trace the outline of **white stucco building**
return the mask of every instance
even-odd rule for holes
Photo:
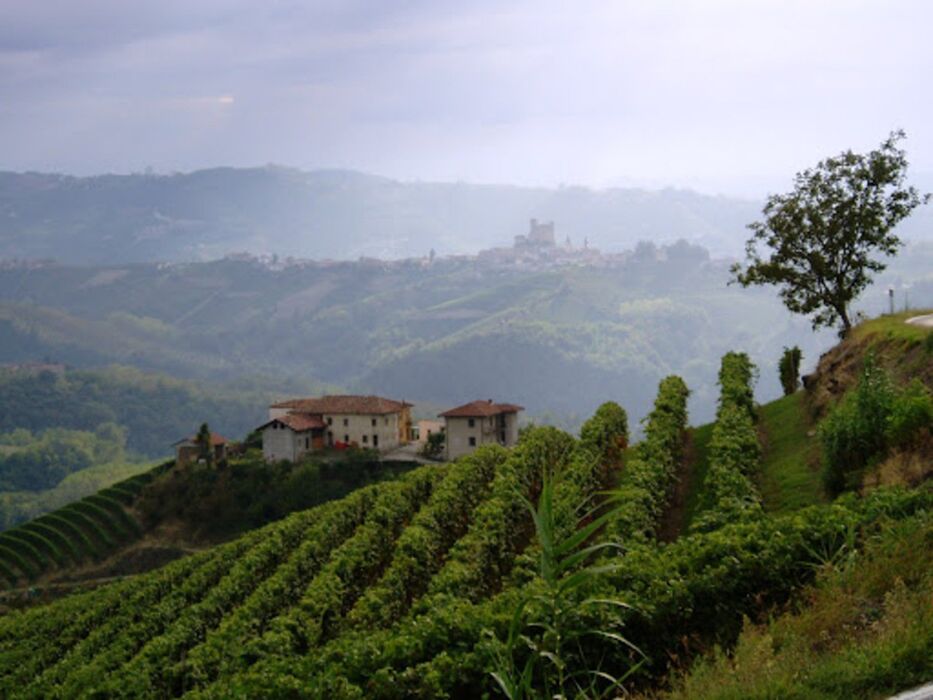
[[[262,432],[264,457],[270,461],[285,459],[294,461],[307,452],[315,449],[354,447],[374,449],[382,452],[391,450],[411,440],[410,404],[376,396],[333,395],[314,398],[288,400],[271,405],[269,409],[269,421],[259,428]]]
[[[447,459],[451,460],[474,451],[481,444],[494,443],[509,447],[518,441],[518,413],[523,410],[523,406],[488,401],[475,401],[449,410],[439,415],[445,422],[446,443],[445,450]]]

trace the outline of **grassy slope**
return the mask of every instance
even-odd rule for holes
[[[909,318],[933,313],[933,308],[924,310],[916,310],[878,317],[862,323],[854,328],[852,335],[855,340],[870,336],[878,336],[890,339],[901,339],[913,343],[923,341],[930,332],[930,328],[906,323]]]
[[[784,513],[824,501],[819,470],[819,446],[816,437],[807,434],[814,429],[808,420],[804,393],[800,391],[760,407],[759,419],[764,445],[761,471],[758,477],[758,484],[766,511],[773,513]]]
[[[768,698],[880,698],[930,680],[933,667],[933,607],[929,604],[933,591],[933,521],[927,513],[908,521],[890,526],[861,554],[833,561],[825,566],[819,581],[802,596],[804,606],[796,613],[786,614],[763,626],[747,625],[733,654],[720,653],[697,664],[679,684],[673,698],[735,699]]]
[[[809,421],[803,391],[760,406],[759,418],[763,445],[762,466],[757,480],[766,511],[777,514],[786,513],[807,506],[824,502],[818,467],[818,444],[815,437],[807,435],[813,429]],[[712,423],[691,429],[692,449],[688,457],[687,469],[692,470],[692,478],[685,500],[684,526],[689,527],[698,509],[709,464],[708,449],[713,427]]]

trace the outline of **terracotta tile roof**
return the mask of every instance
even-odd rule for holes
[[[495,403],[490,400],[477,400],[449,410],[440,414],[439,417],[488,417],[506,413],[517,413],[525,408],[519,405],[504,403]]]
[[[211,432],[210,437],[210,442],[211,446],[218,446],[226,444],[228,442],[226,438],[217,433]],[[197,444],[197,434],[178,441],[174,444],[175,446],[185,443]]]
[[[375,396],[339,395],[331,395],[316,398],[294,399],[273,404],[270,408],[285,408],[296,412],[322,415],[327,414],[381,415],[400,412],[412,404]]]
[[[259,430],[263,429],[275,422],[279,422],[287,426],[296,432],[303,432],[316,429],[323,429],[326,425],[320,416],[301,413],[291,413],[268,421],[256,429]]]

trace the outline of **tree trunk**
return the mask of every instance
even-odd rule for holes
[[[843,325],[843,326],[839,333],[840,338],[844,338],[848,335],[851,330],[852,325],[845,307],[842,307],[838,312]]]

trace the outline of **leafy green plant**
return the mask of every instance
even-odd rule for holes
[[[588,564],[599,552],[617,546],[611,542],[586,543],[614,516],[611,511],[594,518],[589,514],[577,522],[578,527],[568,537],[561,537],[555,514],[553,478],[545,476],[537,506],[524,499],[534,522],[539,548],[539,585],[517,605],[512,616],[506,640],[497,650],[497,669],[490,672],[500,690],[511,700],[542,697],[605,697],[621,689],[624,678],[615,678],[597,667],[591,668],[593,660],[586,658],[582,643],[584,637],[596,637],[637,650],[617,630],[589,627],[581,614],[587,607],[598,606],[628,607],[623,601],[587,595],[596,580],[616,568],[616,564],[596,565]]]

